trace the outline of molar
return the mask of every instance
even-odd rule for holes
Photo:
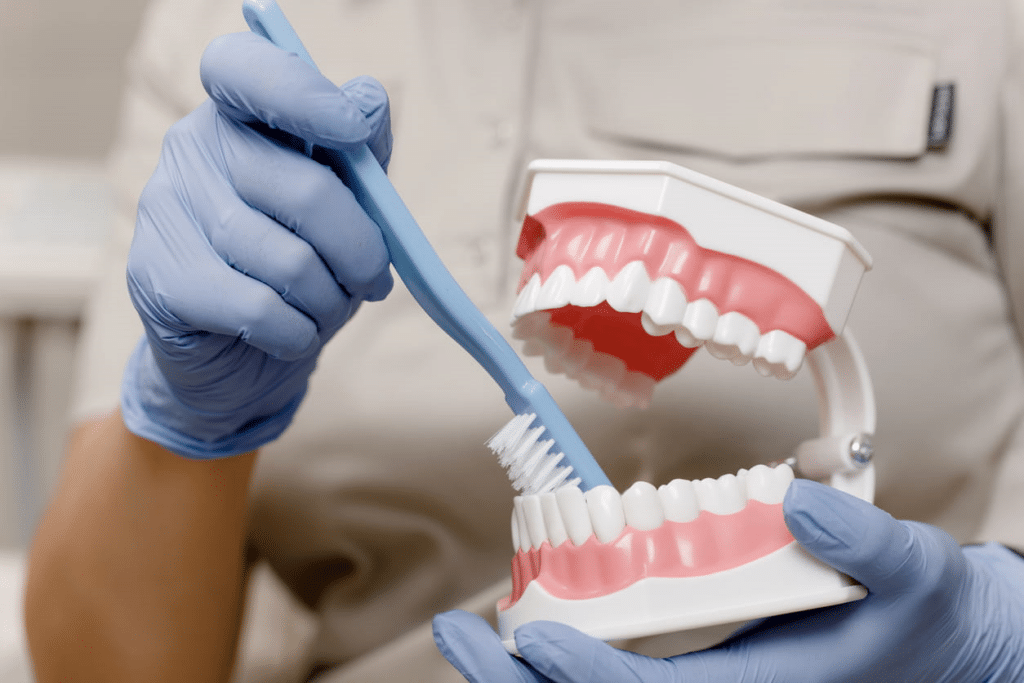
[[[778,504],[782,502],[790,482],[794,479],[793,469],[788,465],[781,464],[773,468],[763,465],[756,465],[750,469],[747,479],[747,493],[749,498],[768,504]]]
[[[754,360],[755,369],[764,376],[774,376],[780,379],[791,379],[801,367],[806,354],[806,344],[801,340],[781,330],[773,330],[760,337]]]
[[[611,542],[620,535],[625,526],[625,520],[621,496],[612,486],[601,485],[588,490],[584,495],[594,533],[599,542],[606,543]]]
[[[586,499],[583,492],[577,486],[566,486],[556,491],[554,495],[568,535],[575,546],[583,545],[593,533],[593,526],[591,522]]]
[[[621,495],[625,523],[636,530],[645,531],[659,528],[665,522],[665,515],[658,491],[653,485],[647,482],[637,481]]]
[[[757,326],[749,317],[737,312],[727,312],[720,317],[713,336],[705,345],[709,353],[717,358],[730,361],[737,365],[742,365],[749,361],[757,349],[761,335]]]
[[[665,485],[659,487],[658,492],[661,499],[666,519],[675,522],[688,522],[698,518],[700,510],[693,482],[689,480],[677,479]]]
[[[745,492],[739,492],[739,488],[735,475],[730,474],[717,479],[707,478],[693,482],[695,491],[700,508],[705,511],[719,515],[728,515],[742,510],[746,503]]]

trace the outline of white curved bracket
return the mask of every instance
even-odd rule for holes
[[[875,491],[875,469],[872,461],[873,453],[872,439],[876,425],[876,408],[872,385],[866,364],[851,331],[847,329],[841,334],[811,351],[807,356],[808,366],[813,375],[818,396],[820,437],[802,443],[795,452],[796,466],[802,476],[824,480],[834,487],[873,503]]]

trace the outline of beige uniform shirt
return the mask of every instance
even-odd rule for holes
[[[1004,0],[725,0],[721,2],[550,0],[372,0],[282,0],[282,5],[324,73],[339,83],[363,72],[380,78],[392,95],[395,146],[390,176],[455,277],[501,330],[506,331],[518,266],[512,251],[518,227],[513,208],[525,162],[538,157],[664,159],[820,215],[852,231],[874,257],[850,318],[871,370],[878,400],[878,504],[895,515],[940,525],[963,541],[989,537],[1024,546],[1024,434],[1024,373],[1014,313],[1024,321],[1024,206],[1024,118],[1016,15]],[[509,528],[512,488],[482,443],[511,417],[500,391],[466,353],[438,329],[400,285],[386,302],[366,306],[326,349],[302,409],[285,435],[262,452],[254,490],[250,544],[294,594],[296,610],[311,617],[283,677],[302,676],[309,666],[343,664],[321,680],[455,679],[434,652],[426,629],[401,634],[507,576],[512,552]],[[817,430],[817,407],[808,375],[781,383],[699,353],[681,371],[658,386],[650,410],[620,410],[529,361],[618,486],[716,475],[785,456]],[[122,207],[108,274],[89,309],[75,414],[80,419],[116,406],[121,368],[141,329],[124,292],[123,261],[134,221],[134,201],[155,165],[163,131],[205,98],[197,76],[201,50],[215,35],[245,29],[238,0],[157,0],[151,7],[129,69],[121,135],[111,165]],[[929,149],[932,92],[940,84],[954,84],[952,127],[940,149]]]

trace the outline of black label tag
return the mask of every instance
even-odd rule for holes
[[[942,150],[946,148],[952,136],[955,94],[955,84],[950,83],[936,85],[934,90],[928,132],[928,150]]]

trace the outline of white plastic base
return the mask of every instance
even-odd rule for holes
[[[863,598],[868,592],[849,578],[815,559],[794,542],[777,551],[736,568],[701,577],[643,579],[615,593],[591,599],[569,600],[551,596],[536,580],[530,583],[518,601],[508,609],[498,611],[498,632],[507,650],[516,654],[513,633],[518,626],[537,619],[563,622],[601,640],[621,640],[730,623],[838,604]]]

